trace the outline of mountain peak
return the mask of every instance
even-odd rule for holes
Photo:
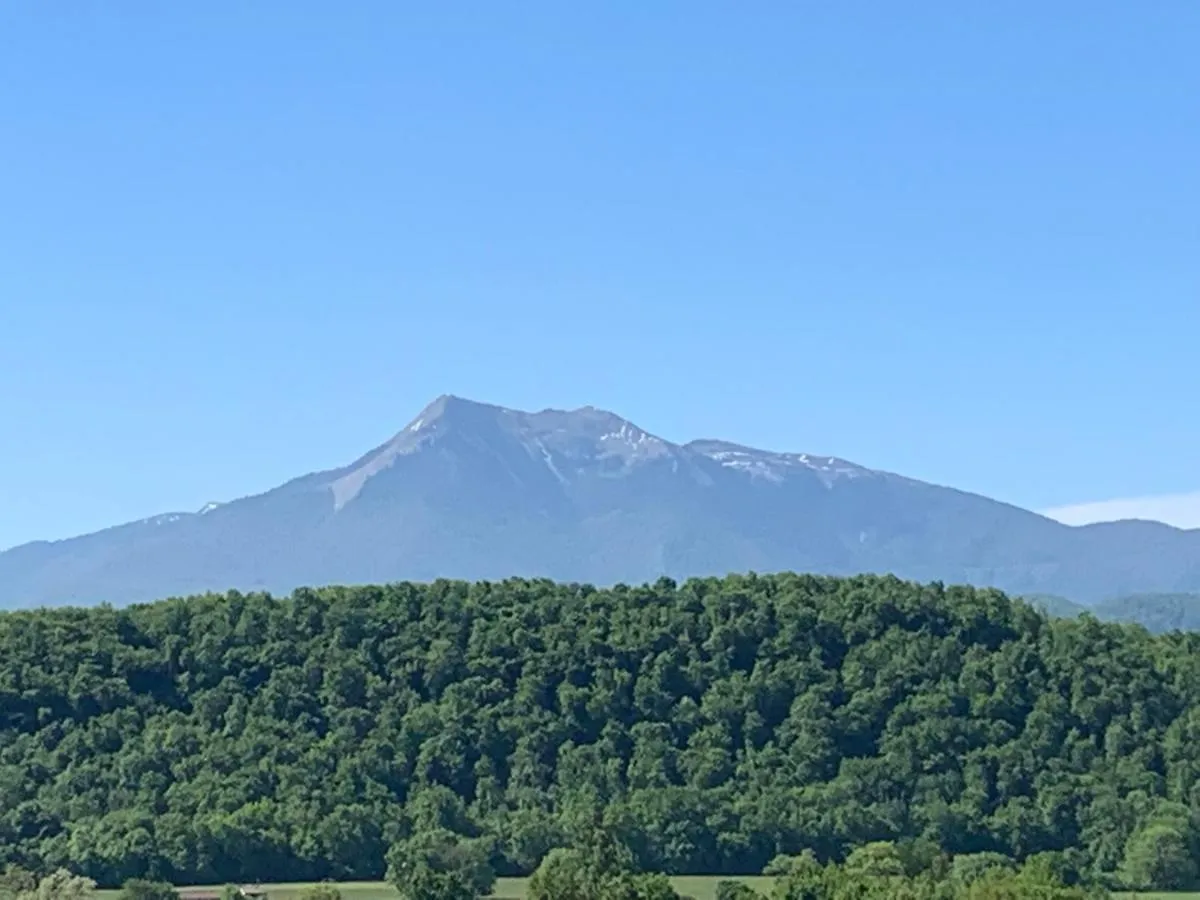
[[[572,409],[546,408],[536,412],[523,411],[467,399],[445,393],[427,405],[406,427],[400,435],[425,433],[439,425],[468,426],[499,425],[516,436],[534,439],[545,439],[554,435],[602,441],[613,441],[641,444],[666,443],[613,412],[589,405]]]
[[[428,404],[398,433],[385,443],[371,451],[346,469],[340,471],[330,485],[334,498],[335,511],[340,510],[358,495],[369,479],[392,466],[398,458],[410,454],[452,428],[486,421],[507,412],[501,408],[468,400],[449,394],[442,394]]]
[[[460,423],[493,417],[499,414],[508,414],[512,412],[502,407],[470,400],[451,394],[442,394],[426,406],[405,428],[404,432],[418,432],[438,422],[453,422]]]
[[[544,464],[560,482],[566,478],[557,463],[578,471],[604,459],[610,465],[616,460],[625,468],[680,452],[678,448],[609,411],[590,406],[570,410],[546,409],[539,412],[525,412],[445,394],[432,401],[394,437],[336,475],[330,483],[336,511],[341,509],[359,494],[369,480],[394,465],[398,460],[455,434],[477,447],[488,446],[493,455],[501,444],[522,448],[523,454]]]

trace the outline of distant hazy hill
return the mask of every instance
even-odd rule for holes
[[[1088,607],[1059,596],[1047,594],[1031,594],[1020,598],[1051,616],[1062,618],[1072,618],[1090,609]]]
[[[996,586],[1018,594],[1054,594],[1090,604],[1119,594],[1200,591],[1200,534],[1143,521],[1072,528],[1007,504],[824,456],[763,451],[713,439],[674,445],[611,413],[592,408],[527,413],[442,396],[393,438],[344,468],[303,476],[268,492],[192,513],[172,513],[67,541],[31,544],[0,554],[0,605],[126,602],[227,588],[287,590],[299,585],[432,579],[441,576],[475,580],[524,575],[603,584],[742,571],[796,570],[827,574],[894,573],[904,578]]]
[[[1134,623],[1141,624],[1153,633],[1163,633],[1171,631],[1200,631],[1200,593],[1142,593],[1105,600],[1090,608],[1058,596],[1050,595],[1028,595],[1021,598],[1052,616],[1068,618],[1089,612],[1104,621]]]
[[[1098,617],[1110,621],[1139,623],[1156,633],[1178,630],[1200,631],[1200,593],[1147,593],[1127,596],[1099,604],[1095,611]]]

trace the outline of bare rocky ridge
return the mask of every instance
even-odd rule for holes
[[[763,451],[716,439],[673,444],[603,409],[522,412],[445,396],[436,399],[395,436],[345,468],[303,476],[268,492],[188,513],[172,513],[65,541],[29,544],[0,554],[0,606],[144,601],[175,594],[228,589],[285,591],[301,585],[438,578],[497,579],[519,574],[604,584],[751,570],[802,570],[833,574],[888,571],[907,578],[992,585],[1021,594],[1052,594],[1088,604],[1127,593],[1200,590],[1200,533],[1142,521],[1072,528],[1007,504],[823,456]]]

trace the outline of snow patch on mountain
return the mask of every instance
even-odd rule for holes
[[[690,449],[702,454],[728,468],[773,482],[780,482],[799,471],[806,471],[817,475],[825,484],[830,485],[839,480],[858,478],[875,474],[872,470],[835,457],[813,455],[805,453],[780,453],[765,451],[721,441],[699,440],[685,446]]]

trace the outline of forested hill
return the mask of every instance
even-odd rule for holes
[[[994,591],[914,585],[887,578],[837,579],[782,574],[606,590],[524,581],[303,590],[285,599],[234,594],[167,601],[128,609],[50,610],[0,615],[0,856],[40,869],[64,865],[110,884],[143,873],[182,882],[380,878],[389,845],[435,826],[490,841],[501,873],[525,873],[599,814],[650,871],[755,872],[780,851],[836,857],[867,841],[924,837],[952,854],[994,851],[1018,857],[1051,850],[1082,871],[1115,872],[1127,853],[1151,840],[1191,852],[1200,797],[1200,635],[1152,636],[1140,628],[1081,620],[1053,620]]]

